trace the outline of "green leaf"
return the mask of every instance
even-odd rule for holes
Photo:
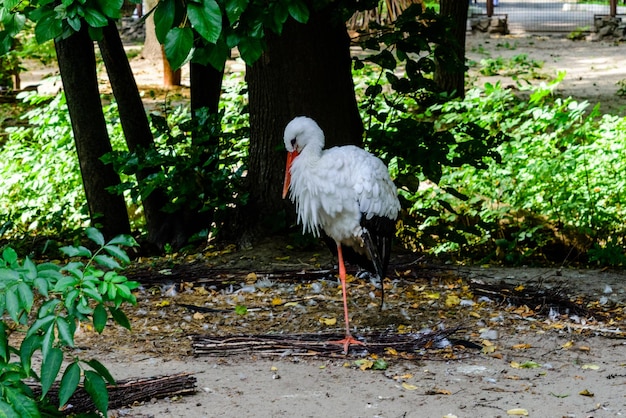
[[[80,294],[80,291],[77,289],[73,289],[66,293],[64,303],[65,307],[71,312],[73,313],[75,306],[76,300]]]
[[[5,268],[0,268],[0,280],[5,281],[16,281],[20,279],[20,277],[19,273],[14,270]]]
[[[201,4],[192,2],[188,3],[187,10],[189,20],[193,28],[207,41],[214,44],[218,40],[222,30],[222,16],[220,8],[215,0],[202,0]]]
[[[58,281],[54,287],[54,291],[57,292],[63,293],[69,289],[74,287],[79,283],[79,279],[75,277],[71,276],[64,276],[63,278]]]
[[[173,70],[178,69],[191,58],[191,53],[193,45],[193,32],[191,28],[186,27],[184,28],[174,28],[169,31],[166,36],[164,47],[167,58]]]
[[[38,273],[40,277],[58,277],[60,269],[61,268],[57,265],[53,263],[49,262],[45,262],[37,265],[37,267]]]
[[[17,261],[18,257],[16,251],[9,247],[8,247],[3,250],[2,257],[6,263],[10,266],[14,265]]]
[[[260,58],[263,51],[263,44],[261,40],[252,38],[242,38],[239,43],[238,47],[241,57],[246,63],[246,64],[251,65]]]
[[[102,333],[106,325],[108,316],[107,312],[102,302],[95,307],[93,314],[93,322],[94,328],[98,333]]]
[[[21,417],[18,413],[11,405],[0,399],[0,417],[13,418],[21,418]]]
[[[50,352],[54,347],[55,337],[54,329],[55,329],[54,325],[54,321],[46,330],[41,341],[42,342],[41,346],[41,350],[44,362]],[[54,320],[56,318],[52,317],[50,318]]]
[[[26,271],[26,277],[27,279],[32,281],[33,280],[37,277],[37,268],[30,258],[26,257],[24,261],[24,262],[23,266]]]
[[[0,358],[6,363],[8,363],[10,357],[8,340],[6,332],[6,327],[5,322],[0,322]]]
[[[66,20],[69,25],[75,32],[79,32],[82,26],[82,19],[79,18],[81,17],[76,16],[71,18],[67,18]]]
[[[137,242],[132,236],[128,235],[118,235],[112,239],[106,244],[109,245],[119,245],[123,246],[132,247],[138,246]]]
[[[63,353],[61,349],[57,348],[53,348],[48,351],[48,355],[44,359],[41,368],[41,374],[40,379],[42,392],[41,399],[43,399],[56,379],[61,367],[63,359]]]
[[[118,309],[114,307],[109,307],[109,310],[114,321],[121,326],[129,330],[131,329],[131,324],[128,318],[124,312],[120,309]]]
[[[108,287],[107,290],[106,294],[109,300],[115,300],[117,294],[117,290],[118,286],[115,286],[117,285],[111,283]]]
[[[59,390],[59,407],[63,407],[69,400],[74,393],[77,388],[80,381],[80,377],[81,373],[79,364],[77,362],[73,362],[67,366],[64,373],[60,383]]]
[[[33,398],[26,395],[23,390],[12,388],[14,387],[3,386],[3,392],[4,398],[11,404],[18,417],[25,418],[38,418],[41,416],[35,400]],[[13,414],[8,416],[14,416]]]
[[[215,45],[211,44],[195,50],[194,53],[194,62],[198,62],[204,64],[204,65],[209,64],[219,71],[223,70],[226,62],[229,57],[230,51],[224,40],[220,38]]]
[[[102,302],[103,300],[102,295],[95,289],[85,287],[85,288],[82,289],[82,293],[87,296],[91,297],[93,299],[98,302]]]
[[[85,17],[84,15],[85,20],[91,27],[96,28],[104,27],[108,25],[108,21],[107,17],[97,10],[92,8],[85,8]]]
[[[121,265],[114,259],[106,255],[100,254],[95,256],[94,257],[94,261],[98,263],[100,265],[110,269],[120,269]]]
[[[20,360],[25,372],[27,376],[31,376],[31,360],[33,355],[35,351],[41,347],[41,343],[42,339],[40,335],[31,335],[23,340],[20,346]]]
[[[379,65],[384,69],[393,70],[395,69],[397,64],[396,59],[393,55],[389,50],[383,50],[378,54],[368,57],[368,60]]]
[[[118,284],[117,286],[116,284],[117,292],[123,299],[127,300],[131,298],[132,294],[129,288],[124,284]]]
[[[84,257],[91,258],[92,254],[92,252],[87,248],[83,246],[76,247],[70,246],[65,246],[60,248],[60,252],[61,251],[69,257]]]
[[[372,369],[375,370],[385,370],[388,368],[388,364],[383,358],[379,358],[375,360],[373,366],[372,364]]]
[[[40,294],[46,298],[48,297],[48,289],[49,281],[44,278],[40,277],[39,277],[34,280],[33,285],[33,286]]]
[[[35,334],[40,330],[44,330],[45,333],[52,325],[55,320],[55,316],[51,315],[46,316],[39,319],[35,320],[28,330],[25,339]]]
[[[237,305],[235,308],[235,313],[239,315],[243,315],[247,314],[247,307],[243,305]]]
[[[54,316],[54,312],[58,305],[62,303],[63,302],[59,299],[55,298],[44,302],[40,307],[37,315],[38,319],[40,319],[51,315]]]
[[[102,12],[108,17],[112,19],[119,19],[121,16],[121,10],[124,0],[96,0]]]
[[[84,373],[84,388],[90,396],[93,401],[96,408],[106,416],[107,415],[109,399],[108,392],[104,379],[98,374],[90,370],[86,370]]]
[[[20,301],[20,305],[26,312],[30,312],[34,301],[34,296],[31,287],[27,284],[22,282],[17,285],[17,289],[18,295]]]
[[[233,26],[248,6],[249,2],[248,0],[227,0],[225,4],[226,13],[228,18],[229,23]]]
[[[159,1],[154,13],[155,32],[159,43],[164,44],[166,40],[166,36],[172,28],[175,17],[175,0],[163,0]]]
[[[74,339],[75,327],[74,322],[60,316],[56,318],[56,323],[58,334],[59,339],[66,345],[70,347],[74,347]]]
[[[112,375],[111,375],[109,371],[102,363],[95,359],[92,359],[86,362],[90,367],[91,367],[111,385],[116,385],[116,382]]]
[[[35,36],[38,43],[41,44],[47,41],[54,39],[58,37],[62,34],[63,30],[62,25],[62,21],[56,17],[56,12],[51,10],[42,14],[37,21],[35,29]]]
[[[288,7],[289,13],[296,21],[303,24],[308,22],[309,16],[309,10],[304,1],[298,0],[294,0],[289,3]]]
[[[18,322],[21,312],[17,292],[15,287],[7,290],[5,296],[5,307],[7,312],[13,321]]]
[[[105,240],[103,234],[97,229],[93,227],[88,227],[85,231],[86,234],[88,238],[99,246],[103,246],[105,244]],[[105,1],[107,0],[102,0]]]

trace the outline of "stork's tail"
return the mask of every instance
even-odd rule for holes
[[[381,253],[385,254],[386,248],[378,248],[374,242],[369,232],[366,228],[363,228],[362,237],[365,247],[368,256],[372,262],[375,272],[379,279],[380,283],[381,293],[381,297],[380,310],[382,310],[384,303],[384,283],[385,273],[379,251],[384,251]],[[384,247],[384,241],[383,244]]]

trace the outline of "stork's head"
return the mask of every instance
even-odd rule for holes
[[[304,116],[300,116],[295,118],[290,122],[287,125],[284,132],[284,141],[286,149],[290,153],[294,151],[298,153],[302,152],[307,145],[317,146],[320,150],[324,145],[324,134],[320,127],[313,119]]]
[[[285,147],[288,152],[285,177],[283,191],[283,199],[287,194],[291,180],[291,166],[293,161],[305,148],[321,150],[324,145],[324,134],[320,127],[313,119],[304,116],[300,116],[295,118],[287,124],[284,133],[284,139]]]

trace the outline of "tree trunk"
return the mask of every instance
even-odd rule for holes
[[[220,71],[209,65],[203,65],[191,62],[190,65],[190,81],[191,103],[192,114],[197,109],[205,107],[209,108],[211,113],[217,113],[221,94],[221,90],[224,71]]]
[[[253,66],[248,68],[246,77],[249,88],[250,120],[251,131],[247,183],[250,195],[246,206],[240,209],[237,226],[242,229],[238,237],[243,244],[255,239],[261,232],[286,228],[286,219],[293,220],[294,211],[289,202],[281,198],[286,156],[283,143],[283,132],[286,125],[292,118],[302,115],[310,116],[317,121],[325,133],[327,146],[346,144],[361,144],[363,129],[355,97],[351,71],[350,43],[344,23],[336,18],[338,14],[331,6],[321,11],[312,12],[309,22],[305,26],[292,20],[287,22],[281,36],[271,34],[267,36],[267,47],[263,55]]]
[[[163,79],[163,85],[166,87],[170,87],[181,86],[182,69],[173,70],[166,56],[163,45],[161,49],[162,57]]]
[[[156,37],[154,18],[154,13],[149,13],[145,19],[145,37],[144,44],[141,55],[144,59],[155,62],[159,61],[162,57],[161,46]],[[144,0],[144,2],[148,11],[152,11],[158,4],[158,0]]]
[[[99,43],[112,87],[118,106],[122,126],[130,152],[155,147],[147,116],[118,32],[115,25],[111,24],[104,29],[104,37]],[[209,212],[200,213],[195,209],[183,208],[173,213],[166,213],[161,210],[169,200],[165,191],[157,189],[143,199],[143,205],[148,235],[148,242],[162,249],[169,243],[176,250],[184,246],[193,234],[209,226],[213,218]],[[196,77],[206,84],[195,93],[203,99],[195,102],[211,107],[216,111],[221,87],[221,72],[214,71],[196,72]],[[139,171],[136,178],[141,181],[154,174],[156,169]]]
[[[111,23],[103,30],[103,37],[99,45],[114,95],[118,105],[120,120],[128,148],[132,152],[154,148],[154,142],[148,119],[129,63],[127,59],[119,33],[115,24]],[[156,189],[142,200],[148,235],[148,241],[161,249],[168,243],[174,241],[178,231],[178,222],[172,222],[178,215],[165,213],[161,210],[169,200],[164,190]],[[156,173],[156,169],[145,169],[138,172],[136,176],[138,181],[144,181],[147,177]],[[182,241],[186,241],[189,237],[184,237]]]
[[[100,161],[100,157],[112,150],[102,109],[98,87],[94,47],[86,28],[65,39],[55,42],[57,57],[73,131],[85,192],[93,225],[100,228],[102,233],[109,238],[119,234],[131,232],[124,197],[110,193],[105,189],[120,184],[120,178],[110,165],[106,165]]]
[[[454,97],[464,97],[465,92],[464,88],[465,72],[464,60],[465,58],[465,46],[469,3],[467,1],[453,0],[440,0],[440,14],[449,18],[451,22],[451,34],[453,38],[451,45],[454,58],[445,62],[438,62],[435,74],[435,81],[440,88]]]
[[[162,64],[163,76],[163,83],[165,87],[181,86],[181,70],[172,71],[172,70],[165,56],[162,45],[158,41],[156,36],[154,18],[154,13],[150,13],[146,16],[145,23],[145,37],[144,44],[141,55],[143,58],[153,62],[159,62]],[[144,0],[147,10],[151,11],[158,5],[158,0]]]

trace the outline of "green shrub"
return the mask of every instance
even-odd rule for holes
[[[206,108],[198,110],[195,118],[190,118],[185,108],[177,108],[174,113],[180,112],[174,123],[170,123],[171,119],[157,114],[151,114],[153,127],[158,135],[155,148],[136,152],[118,151],[106,156],[103,161],[114,164],[115,169],[127,179],[118,187],[113,188],[113,192],[122,193],[129,191],[134,202],[138,204],[141,197],[146,196],[156,189],[165,190],[168,200],[162,210],[172,213],[182,209],[208,213],[218,228],[235,205],[246,201],[247,195],[242,188],[242,181],[246,168],[245,163],[248,141],[248,128],[240,128],[227,133],[222,129],[224,113],[210,114]],[[154,175],[148,176],[145,180],[137,181],[135,175],[138,171],[146,169],[154,171]]]
[[[501,164],[489,163],[487,168],[479,170],[471,166],[446,167],[438,186],[413,195],[415,205],[431,206],[442,200],[454,211],[446,210],[438,219],[430,219],[429,223],[448,222],[450,217],[455,222],[471,221],[482,230],[481,234],[467,241],[476,244],[491,242],[507,255],[509,261],[522,261],[556,238],[571,245],[583,253],[590,249],[591,243],[605,241],[608,237],[622,235],[626,232],[621,220],[626,214],[624,206],[626,179],[621,175],[626,169],[626,160],[622,157],[626,151],[625,118],[598,114],[598,106],[589,111],[587,102],[579,103],[570,98],[563,99],[553,96],[552,92],[559,79],[550,84],[531,88],[529,101],[518,100],[511,91],[498,85],[486,85],[484,91],[477,89],[469,91],[464,101],[454,101],[436,107],[441,114],[438,122],[443,127],[449,124],[470,120],[493,132],[506,132],[510,139],[498,146],[497,151],[503,156]],[[472,198],[464,202],[443,191],[453,188]]]
[[[60,249],[73,260],[62,266],[51,263],[36,264],[28,257],[20,261],[16,252],[9,247],[4,249],[0,261],[0,314],[4,318],[0,325],[0,414],[4,416],[39,417],[47,406],[46,395],[61,372],[64,355],[63,348],[73,347],[78,322],[91,322],[97,332],[102,332],[109,318],[123,327],[130,328],[130,322],[120,307],[125,303],[136,304],[136,299],[131,291],[140,285],[117,273],[123,264],[129,263],[129,259],[122,247],[137,245],[132,237],[119,236],[106,243],[100,232],[93,228],[87,228],[86,234],[96,247],[95,252],[83,246],[67,246]],[[104,365],[95,359],[85,360],[74,358],[63,371],[59,389],[59,405],[53,406],[46,416],[66,404],[82,380],[85,389],[91,396],[97,409],[105,415],[108,408],[108,398],[106,383],[115,384],[114,380]],[[28,378],[33,378],[41,384],[41,395],[37,398],[23,380]],[[36,352],[41,352],[42,362],[38,373],[32,366],[32,359]],[[17,346],[10,345],[16,340],[22,342]],[[21,338],[15,338],[15,334],[21,334]]]
[[[71,125],[63,93],[50,97],[31,92],[19,96],[29,108],[22,116],[25,123],[7,128],[7,134],[0,150],[0,176],[3,180],[3,186],[0,190],[0,237],[20,237],[35,233],[39,236],[67,236],[70,232],[85,226],[89,219],[73,138]],[[162,176],[151,179],[154,183],[146,185],[145,190],[173,179],[179,183],[166,186],[172,191],[172,200],[168,211],[185,202],[175,196],[174,187],[182,186],[180,196],[197,200],[191,204],[208,208],[213,205],[223,212],[236,200],[245,199],[245,195],[235,191],[237,179],[245,169],[241,163],[247,154],[247,95],[239,73],[224,78],[220,120],[210,118],[207,114],[200,115],[199,125],[193,128],[188,107],[167,108],[167,114],[154,116],[153,134],[161,153],[145,164],[158,166],[158,158],[168,169]],[[126,147],[115,102],[103,107],[113,148],[122,155]],[[209,137],[216,129],[223,131],[219,149],[210,148],[213,161],[220,160],[216,171],[208,173],[210,167],[194,166],[203,157],[195,154],[189,162],[186,158],[206,144]],[[133,175],[137,168],[130,162],[122,171],[124,184],[119,190],[131,190],[134,194],[126,193],[128,207],[132,209],[139,207],[139,192]],[[140,210],[132,210],[131,222],[134,229],[141,229],[144,221]],[[191,144],[191,129],[198,133],[196,143]],[[194,182],[186,182],[191,176],[195,176]],[[195,180],[208,181],[204,186]],[[223,123],[220,128],[214,123]],[[202,192],[201,186],[209,189]]]
[[[77,227],[83,224],[87,219],[87,212],[78,163],[68,114],[64,96],[60,94],[52,98],[39,95],[35,93],[25,93],[20,96],[32,108],[22,116],[28,125],[7,128],[9,135],[0,150],[0,178],[4,179],[0,197],[0,213],[5,220],[3,224],[6,234],[23,235],[33,230],[41,233],[60,232],[70,225]]]

